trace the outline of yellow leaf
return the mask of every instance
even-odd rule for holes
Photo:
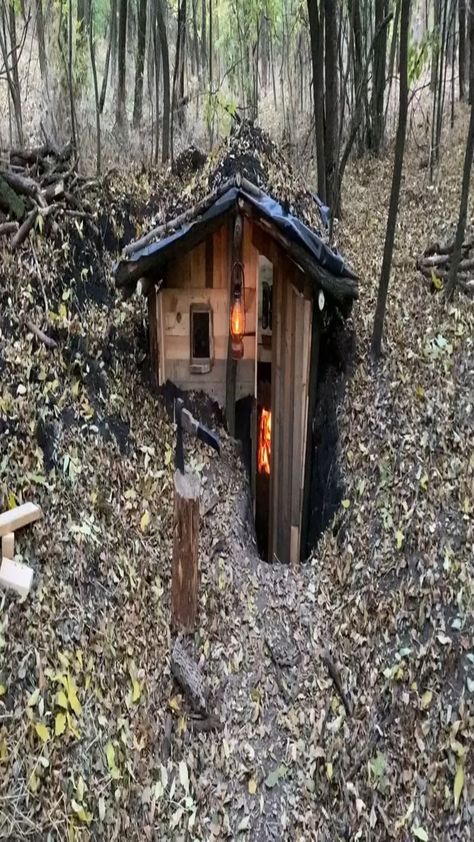
[[[65,730],[66,724],[66,715],[63,713],[57,713],[55,720],[55,736],[59,736],[63,734]]]
[[[141,686],[137,679],[133,678],[132,679],[132,700],[135,704],[140,699],[141,693]]]
[[[60,652],[58,652],[58,658],[62,666],[67,670],[69,667],[69,659],[66,653]]]
[[[140,523],[140,527],[143,532],[145,532],[150,522],[150,514],[149,509],[145,510],[141,518]]]
[[[456,773],[454,781],[454,804],[456,810],[459,804],[460,799],[464,784],[464,771],[463,766],[459,763],[457,766]]]
[[[181,708],[181,701],[179,696],[175,695],[169,700],[168,705],[172,710],[176,712],[180,712]]]
[[[3,738],[0,742],[0,762],[4,762],[3,761],[8,759],[8,748],[5,740]]]
[[[404,538],[403,532],[399,530],[398,530],[395,535],[397,549],[401,549],[401,548],[403,544]]]
[[[326,774],[327,778],[330,782],[333,776],[333,765],[331,762],[327,762],[329,763],[326,763]]]
[[[78,819],[83,822],[89,824],[92,820],[92,816],[90,812],[85,809],[83,805],[72,799],[71,804],[73,810]]]
[[[443,283],[442,279],[437,276],[433,267],[431,270],[431,278],[433,285],[434,286],[436,290],[438,290],[442,289],[443,285]]]
[[[427,491],[426,490],[428,486],[429,479],[427,474],[425,473],[420,480],[420,486],[423,491]]]
[[[109,771],[113,779],[116,779],[120,777],[120,773],[116,765],[115,754],[115,750],[113,745],[110,740],[106,745],[105,752]]]
[[[50,739],[50,732],[47,726],[40,722],[35,724],[35,729],[37,734],[41,740],[45,743]]]
[[[8,509],[11,509],[15,508],[17,504],[17,500],[15,495],[13,492],[9,492],[8,497]]]
[[[7,690],[6,686],[2,684],[0,684],[0,697],[6,694]]]
[[[248,788],[249,794],[254,795],[255,795],[257,788],[257,783],[255,779],[256,778],[250,778],[248,782]]]
[[[66,710],[68,709],[68,703],[67,698],[65,693],[61,690],[62,691],[58,691],[56,698],[56,702],[58,706]]]
[[[81,705],[77,696],[77,692],[74,680],[68,675],[67,678],[67,695],[69,704],[74,713],[79,717],[82,713],[82,709]]]
[[[350,506],[350,501],[349,499],[346,499],[342,500],[342,506],[344,509],[348,509]]]
[[[28,787],[32,793],[36,793],[38,790],[40,783],[40,781],[34,770],[33,770],[28,780]]]
[[[80,733],[77,729],[75,725],[76,720],[72,717],[68,710],[66,714],[68,728],[71,732],[76,738],[76,739],[80,739]]]
[[[433,694],[431,690],[427,690],[423,695],[421,699],[421,706],[423,710],[427,709],[431,703]]]

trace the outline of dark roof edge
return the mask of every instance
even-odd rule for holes
[[[138,279],[153,269],[158,270],[172,257],[183,249],[185,244],[189,250],[199,243],[210,231],[219,227],[220,220],[232,210],[240,199],[249,205],[253,213],[265,220],[272,230],[273,234],[296,263],[329,294],[340,302],[358,298],[358,278],[346,264],[341,255],[335,252],[311,229],[303,222],[285,210],[279,202],[273,199],[246,179],[237,178],[224,182],[212,196],[208,196],[191,209],[165,225],[161,226],[125,248],[130,258],[120,260],[114,268],[114,275],[117,287],[132,291]],[[171,231],[168,235],[159,240],[150,241],[164,231]]]

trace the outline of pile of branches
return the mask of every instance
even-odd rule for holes
[[[55,229],[57,217],[61,215],[83,219],[87,221],[92,233],[99,234],[92,218],[92,209],[83,195],[92,182],[79,175],[77,168],[77,158],[70,143],[59,149],[50,139],[45,139],[44,145],[28,150],[11,150],[7,160],[0,158],[0,241],[9,238],[9,246],[13,250],[19,247],[35,227],[46,233]]]
[[[433,290],[441,290],[449,277],[454,246],[454,242],[443,244],[436,242],[427,248],[417,261],[417,268],[431,283]],[[456,281],[458,287],[467,293],[474,294],[474,235],[463,243]]]

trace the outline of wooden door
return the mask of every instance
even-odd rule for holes
[[[270,558],[295,565],[300,558],[301,522],[303,494],[308,398],[308,387],[311,335],[312,302],[304,285],[298,281],[298,270],[286,260],[282,260],[274,269],[273,312],[272,401],[272,449],[270,499]]]

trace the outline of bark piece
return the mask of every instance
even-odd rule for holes
[[[171,656],[171,670],[173,675],[180,686],[186,694],[193,710],[198,713],[207,714],[207,703],[208,693],[203,675],[199,667],[191,657],[186,652],[178,637],[174,644]]]

